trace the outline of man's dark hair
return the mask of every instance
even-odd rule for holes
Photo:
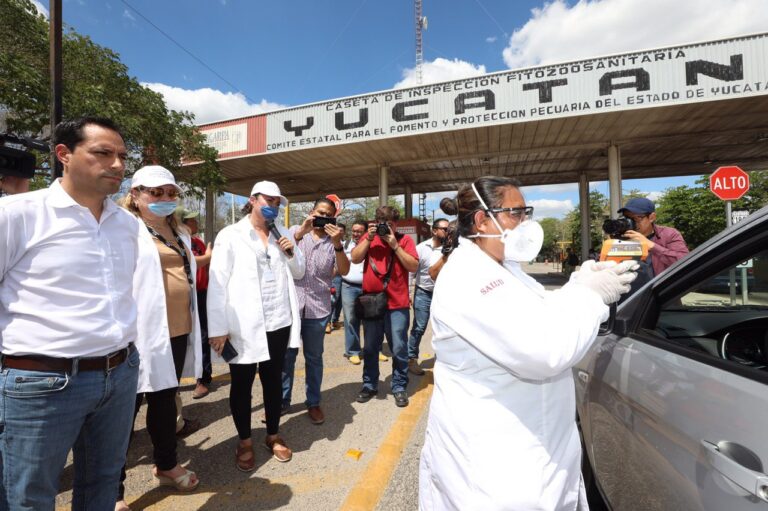
[[[346,230],[346,224],[339,222],[336,223],[337,227],[341,229]]]
[[[447,222],[449,221],[445,218],[438,218],[434,220],[432,225],[432,229],[436,229],[437,228],[439,223],[442,222]]]
[[[332,207],[334,216],[336,214],[337,210],[335,203],[331,200],[326,198],[319,198],[321,199],[317,199],[314,203],[313,208],[314,209],[320,204],[324,203],[329,205]]]
[[[117,124],[110,119],[101,117],[89,116],[82,117],[62,122],[56,125],[52,139],[52,149],[57,145],[62,144],[66,146],[70,151],[74,151],[77,145],[83,141],[85,137],[83,132],[85,127],[89,125],[95,125],[117,132],[124,139],[123,135]]]
[[[356,218],[352,223],[352,227],[356,226],[354,225],[359,225],[363,227],[367,230],[368,228],[368,223],[365,219],[361,218]]]
[[[399,211],[398,209],[388,205],[377,207],[375,214],[375,220],[378,222],[395,221],[399,220]]]

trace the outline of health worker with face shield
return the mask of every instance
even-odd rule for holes
[[[419,507],[423,510],[575,510],[588,508],[580,474],[581,446],[575,422],[575,391],[570,368],[580,360],[595,339],[600,323],[608,319],[608,305],[618,300],[634,278],[633,263],[585,263],[560,290],[547,291],[521,269],[520,263],[533,260],[541,248],[544,234],[539,224],[529,219],[534,209],[527,206],[515,180],[504,177],[484,176],[459,190],[456,199],[443,206],[444,213],[458,216],[456,246],[437,279],[432,300],[433,347],[436,353],[435,384],[420,464]]]

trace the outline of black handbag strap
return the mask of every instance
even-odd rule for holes
[[[391,277],[391,273],[394,265],[394,261],[396,257],[395,252],[396,251],[392,251],[392,256],[388,265],[388,268],[383,281],[383,289],[386,290],[389,281]],[[372,268],[376,273],[375,266],[369,256],[369,264],[372,264]]]

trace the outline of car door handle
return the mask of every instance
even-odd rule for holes
[[[581,370],[577,370],[577,376],[580,381],[585,384],[589,383],[590,376],[589,375],[586,371]]]
[[[744,447],[734,443],[724,442],[717,444],[702,440],[701,444],[705,451],[706,458],[713,468],[725,477],[742,488],[768,503],[768,476],[762,472],[754,470],[735,460],[727,453],[722,451],[720,445],[726,445],[730,448],[734,448],[741,453],[745,455],[753,466],[762,470],[761,464],[756,455]]]

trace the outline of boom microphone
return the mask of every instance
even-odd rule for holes
[[[277,228],[273,220],[266,220],[266,225],[272,235],[278,240],[282,237],[282,235]],[[293,250],[290,248],[284,251],[289,257],[293,257]]]

